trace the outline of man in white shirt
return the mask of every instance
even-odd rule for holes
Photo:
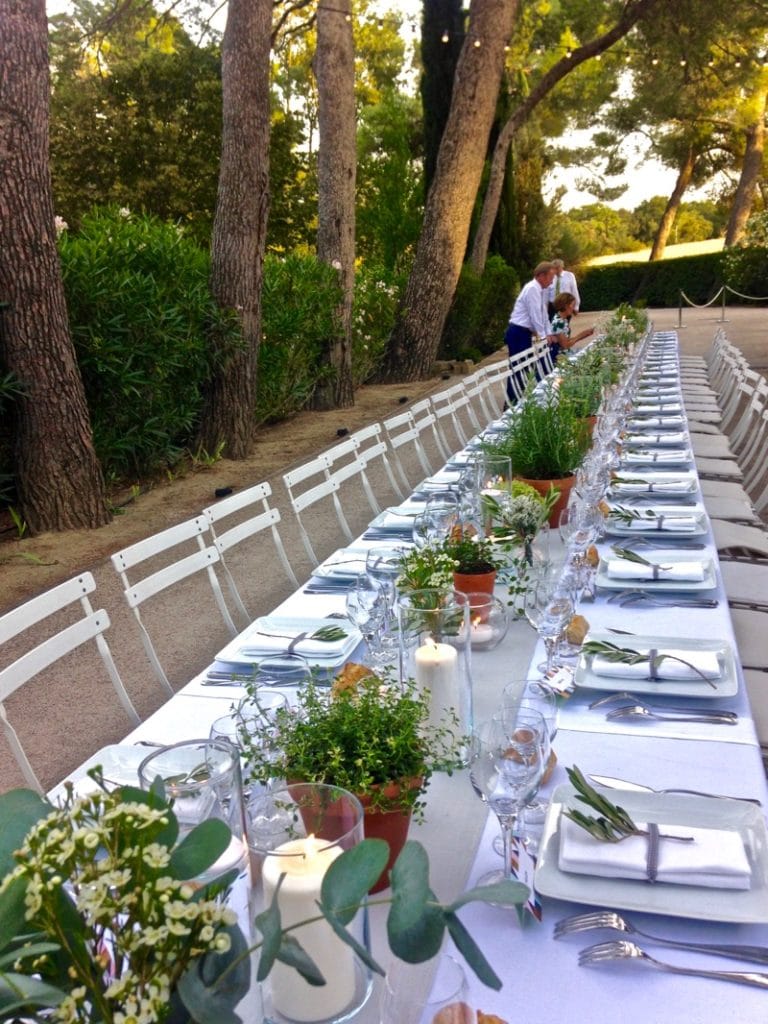
[[[541,340],[545,339],[551,344],[558,343],[559,336],[552,333],[547,311],[547,292],[554,276],[554,268],[552,263],[545,261],[538,264],[534,271],[532,280],[525,284],[516,298],[505,337],[510,357],[531,347],[534,334]],[[507,384],[507,393],[510,404],[515,403],[514,390],[510,380]]]
[[[572,272],[564,269],[564,263],[562,259],[554,259],[552,263],[554,274],[547,291],[548,305],[548,314],[550,318],[554,315],[554,301],[561,292],[567,292],[574,296],[576,300],[573,313],[574,316],[579,312],[580,304],[580,297],[575,276]]]

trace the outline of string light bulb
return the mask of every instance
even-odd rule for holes
[[[569,47],[565,53],[565,58],[567,59],[571,59],[573,54],[572,55],[572,51]]]
[[[659,57],[655,55],[651,57],[651,62],[650,62],[652,66],[657,66],[659,62]]]
[[[679,62],[681,68],[682,67],[683,68],[687,66],[687,61],[685,58],[681,58]]]
[[[734,66],[737,68],[741,68],[742,64],[741,58],[737,58],[734,62]]]
[[[449,43],[449,34],[447,30],[444,30],[441,37],[441,42],[445,44]]]
[[[476,48],[480,48],[481,44],[481,40],[479,38],[475,38],[473,42],[473,46]]]

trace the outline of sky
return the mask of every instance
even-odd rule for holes
[[[628,160],[627,171],[623,178],[613,179],[610,184],[626,183],[628,189],[621,198],[606,204],[615,208],[633,209],[643,201],[657,195],[669,196],[674,185],[675,173],[657,162],[644,158],[629,144],[626,153]],[[595,202],[595,198],[588,193],[580,191],[570,183],[578,174],[572,167],[551,173],[545,181],[544,196],[548,201],[558,186],[565,185],[566,192],[561,201],[561,208],[565,210]],[[413,39],[413,29],[419,25],[421,13],[421,0],[380,0],[376,8],[383,12],[396,8],[402,12],[407,22],[405,28],[409,36]],[[47,0],[47,10],[49,15],[63,11],[69,6],[67,0]],[[588,144],[590,132],[574,133],[574,145]],[[704,196],[702,192],[698,194],[691,193],[690,198],[700,198]],[[576,139],[579,134],[583,137],[583,142]]]

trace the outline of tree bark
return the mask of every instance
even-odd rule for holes
[[[317,246],[318,258],[338,270],[342,301],[337,313],[338,332],[329,340],[324,362],[331,372],[317,384],[312,403],[316,409],[344,408],[354,405],[354,391],[352,377],[352,308],[354,292],[356,151],[356,127],[354,50],[351,20],[351,0],[319,0],[317,17],[317,47],[313,63],[318,89],[319,146],[318,153],[318,223]]]
[[[109,521],[103,478],[93,445],[89,412],[71,338],[57,249],[48,155],[49,78],[45,0],[0,0],[0,261],[0,299],[9,305],[0,315],[0,367],[19,379],[24,393],[14,401],[14,464],[20,511],[30,533],[100,527]]]
[[[681,204],[684,195],[692,179],[696,161],[696,156],[693,146],[689,146],[678,170],[678,176],[654,237],[648,261],[660,260],[663,256],[668,238]]]
[[[211,244],[211,292],[220,309],[237,311],[244,341],[241,347],[225,346],[213,331],[210,339],[216,368],[206,390],[199,434],[199,443],[211,453],[223,446],[223,453],[232,460],[247,457],[253,439],[258,357],[261,338],[261,292],[269,201],[269,140],[270,118],[269,79],[272,6],[270,0],[229,0],[227,21],[222,47],[222,145],[218,189]]]
[[[401,310],[389,342],[382,373],[383,379],[393,382],[416,380],[429,375],[437,352],[444,323],[452,301],[465,253],[472,211],[480,181],[504,63],[504,48],[510,37],[519,0],[472,0],[467,34],[456,71],[450,112],[441,143],[435,176],[427,200],[422,229]]]
[[[641,18],[645,17],[660,0],[627,0],[621,17],[613,28],[601,36],[574,50],[570,57],[565,57],[551,67],[514,112],[501,130],[494,149],[483,206],[475,236],[469,262],[473,270],[479,275],[484,271],[491,234],[498,210],[503,186],[509,148],[516,133],[539,102],[572,70],[589,59],[603,52],[624,36]]]
[[[739,180],[731,208],[724,241],[726,247],[735,245],[743,235],[750,215],[756,188],[761,176],[765,138],[765,121],[768,89],[763,85],[755,98],[755,105],[757,109],[757,116],[746,132],[746,147]]]
[[[421,56],[423,68],[420,83],[423,117],[424,157],[424,193],[426,198],[435,173],[440,144],[449,113],[456,68],[465,36],[462,0],[424,0],[421,33]]]

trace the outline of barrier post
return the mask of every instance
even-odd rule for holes
[[[725,323],[729,321],[725,318],[726,305],[726,298],[727,286],[723,284],[722,289],[722,294],[721,315],[719,323]]]
[[[683,329],[682,318],[683,296],[682,290],[679,290],[679,297],[678,320],[678,330]]]

